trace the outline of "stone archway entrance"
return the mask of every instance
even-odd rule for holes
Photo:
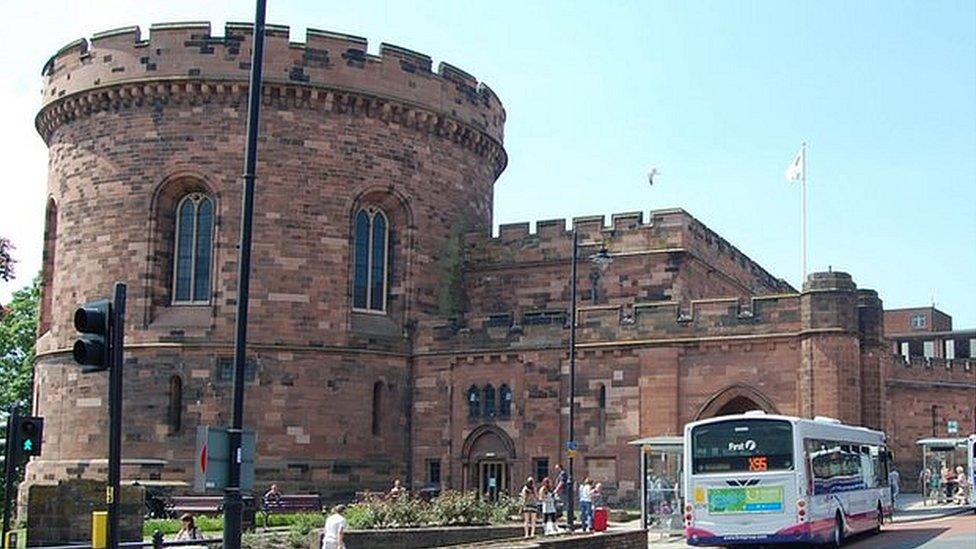
[[[471,489],[492,500],[496,500],[503,493],[508,493],[511,483],[511,466],[516,456],[513,440],[502,430],[492,425],[482,425],[471,432],[466,439],[462,448],[463,480],[463,489]]]
[[[745,385],[733,385],[720,391],[709,399],[696,415],[695,420],[726,415],[738,414],[754,410],[759,410],[775,414],[779,413],[772,401],[755,388]]]

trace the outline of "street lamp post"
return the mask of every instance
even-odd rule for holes
[[[577,494],[574,477],[574,460],[573,455],[578,447],[575,440],[575,374],[576,352],[577,300],[578,272],[577,268],[579,241],[578,233],[575,225],[572,232],[571,279],[571,308],[569,354],[570,385],[569,390],[569,441],[570,450],[568,462],[567,526],[570,531],[574,531],[574,501]],[[599,252],[590,256],[590,260],[604,271],[612,261],[612,257],[603,245]]]

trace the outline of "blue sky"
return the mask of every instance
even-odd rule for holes
[[[799,285],[799,188],[784,181],[783,172],[804,139],[808,142],[809,270],[833,269],[851,272],[859,286],[877,289],[888,307],[935,304],[954,316],[956,327],[976,327],[976,20],[976,3],[969,1],[923,2],[368,2],[339,3],[269,0],[268,21],[292,26],[292,40],[302,40],[306,26],[366,36],[374,53],[383,41],[420,51],[465,69],[495,89],[508,111],[505,145],[511,162],[495,187],[495,223],[676,207],[683,207],[776,275]],[[106,0],[88,5],[59,1],[8,6],[8,33],[0,39],[0,63],[6,76],[0,84],[0,160],[14,171],[0,186],[0,234],[15,239],[21,278],[0,288],[1,301],[39,269],[47,154],[33,127],[43,62],[58,48],[76,38],[118,26],[180,20],[211,20],[218,31],[225,22],[253,19],[250,2],[168,2],[155,5]],[[664,172],[653,188],[646,184],[646,171],[654,165]]]

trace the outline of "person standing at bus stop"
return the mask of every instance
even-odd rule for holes
[[[898,496],[900,492],[900,475],[896,469],[892,468],[889,474],[889,484],[891,489],[892,501],[892,506],[896,505],[896,501]]]

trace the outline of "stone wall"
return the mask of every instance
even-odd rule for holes
[[[480,526],[414,528],[361,530],[349,530],[344,533],[344,542],[348,549],[384,547],[395,547],[399,549],[414,549],[449,546],[518,537],[522,535],[523,529],[522,525],[490,526]],[[321,549],[323,530],[314,530],[309,538],[309,549]]]
[[[28,545],[33,546],[64,544],[68,542],[91,543],[92,511],[106,511],[106,484],[91,480],[64,480],[55,485],[31,483],[26,490],[20,490],[21,517],[26,508]],[[122,485],[120,503],[121,541],[142,541],[144,503],[144,490],[140,487]]]

